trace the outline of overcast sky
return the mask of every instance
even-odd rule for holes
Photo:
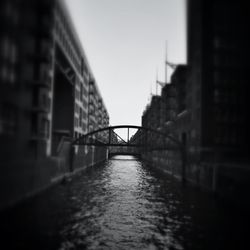
[[[159,80],[164,80],[164,71],[165,45],[167,40],[168,60],[175,63],[186,63],[186,31],[185,0],[65,0],[66,4],[69,8],[72,19],[84,49],[110,116],[110,125],[126,124],[141,125],[141,116],[144,109],[149,100],[151,89],[154,95],[156,90],[155,83],[157,67],[159,72]],[[168,68],[168,77],[173,72]],[[160,88],[158,90],[160,94]]]

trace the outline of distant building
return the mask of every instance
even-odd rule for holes
[[[161,122],[161,127],[165,132],[169,132],[170,129],[173,121],[175,120],[176,116],[177,109],[176,88],[175,84],[171,83],[167,84],[162,88],[161,99],[161,108],[160,112]]]
[[[151,101],[147,106],[142,116],[142,126],[147,128],[151,128],[160,131],[164,132],[169,133],[172,127],[173,121],[175,120],[176,116],[177,108],[176,91],[176,87],[175,85],[171,83],[172,84],[167,84],[162,88],[162,92],[160,96],[154,95],[156,96],[152,96]]]
[[[176,93],[176,113],[179,114],[186,110],[187,108],[187,94],[189,91],[188,92],[187,80],[188,66],[186,65],[178,65],[174,71],[171,77],[171,82],[174,87],[175,85]]]
[[[156,130],[160,128],[160,119],[161,101],[161,97],[159,96],[153,95],[155,96],[152,96],[150,104],[148,105],[143,113],[142,118],[142,126],[148,128],[156,129]]]
[[[187,84],[188,70],[188,66],[186,65],[178,65],[173,73],[171,77],[171,83],[175,86],[176,92],[176,113],[174,121],[174,124],[172,125],[172,129],[175,134],[176,138],[177,138],[182,142],[186,144],[189,146],[187,143],[187,138],[191,129],[190,118],[191,111],[187,106],[187,101],[188,97],[192,94],[189,89],[189,87]],[[191,142],[189,141],[188,141],[189,144]]]

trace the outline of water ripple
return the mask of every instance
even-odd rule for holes
[[[187,225],[191,219],[190,215],[186,214],[181,216],[177,216],[177,208],[181,203],[172,192],[164,193],[169,187],[160,183],[158,178],[154,176],[139,162],[131,158],[122,157],[122,162],[116,159],[109,161],[105,168],[100,169],[96,172],[92,172],[93,176],[82,176],[82,189],[77,196],[76,192],[70,200],[81,201],[79,210],[72,215],[71,226],[67,225],[61,232],[65,239],[61,246],[61,249],[68,249],[75,248],[84,244],[87,249],[183,249],[183,239],[177,235],[183,225]]]

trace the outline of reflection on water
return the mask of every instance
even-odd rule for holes
[[[239,249],[243,242],[238,240],[244,236],[231,229],[236,226],[233,214],[226,215],[221,212],[214,200],[206,194],[188,188],[184,188],[174,181],[150,170],[139,161],[131,156],[116,156],[104,166],[93,168],[75,179],[70,183],[56,187],[48,193],[28,203],[16,212],[8,215],[2,220],[5,231],[5,240],[10,238],[16,239],[8,244],[29,249],[230,249]]]

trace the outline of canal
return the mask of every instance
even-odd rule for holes
[[[85,172],[69,181],[56,186],[37,197],[24,203],[8,212],[1,215],[1,243],[4,249],[58,249],[62,250],[71,249],[199,249],[246,249],[247,237],[248,233],[245,229],[248,225],[245,215],[222,202],[218,202],[215,198],[208,194],[190,187],[184,187],[170,177],[164,176],[131,156],[116,156],[104,164],[89,169]]]

